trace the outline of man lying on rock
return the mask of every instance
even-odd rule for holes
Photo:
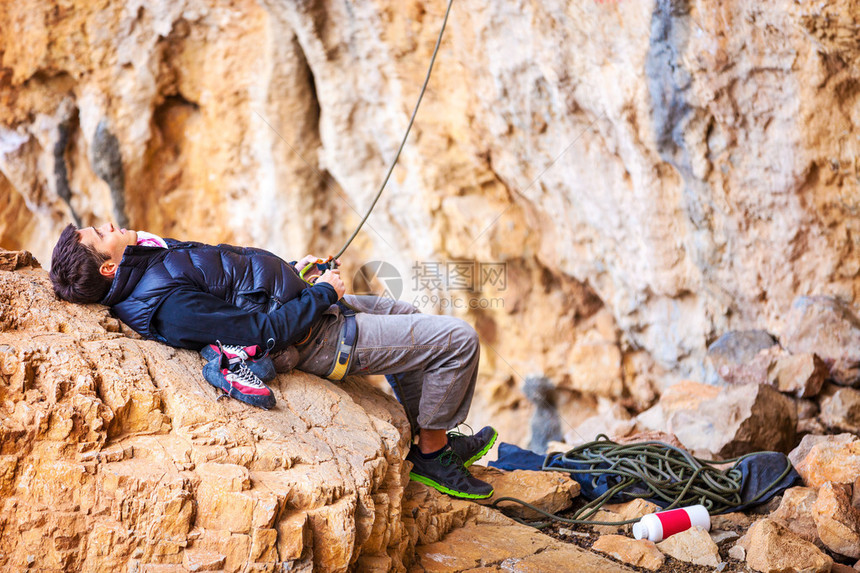
[[[101,303],[109,306],[115,315],[145,338],[201,352],[207,360],[203,377],[232,397],[263,408],[274,407],[274,396],[264,382],[291,367],[339,381],[347,373],[386,374],[419,439],[406,457],[414,466],[410,477],[455,497],[490,498],[492,486],[471,476],[466,467],[487,453],[498,435],[490,426],[471,436],[448,431],[465,421],[475,387],[479,357],[477,335],[473,328],[458,318],[422,314],[405,302],[376,297],[344,295],[345,288],[337,270],[317,271],[307,283],[297,270],[317,259],[310,254],[294,265],[265,250],[164,239],[149,233],[117,228],[110,224],[79,229],[69,224],[63,231],[53,251],[50,277],[58,297],[74,303]]]

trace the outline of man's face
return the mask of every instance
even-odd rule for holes
[[[103,271],[106,276],[112,276],[121,261],[126,246],[135,245],[137,241],[137,231],[116,228],[110,223],[106,223],[98,227],[87,227],[78,231],[81,237],[81,243],[93,248],[97,251],[110,257],[104,264],[108,265],[107,272]]]

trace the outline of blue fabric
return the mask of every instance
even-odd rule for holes
[[[544,456],[509,443],[501,442],[498,447],[498,460],[489,462],[488,466],[507,471],[511,471],[519,469],[539,471],[543,469]]]
[[[760,452],[739,462],[738,467],[742,474],[741,504],[726,511],[741,511],[759,504],[764,503],[774,496],[791,487],[803,485],[802,478],[794,468],[772,489],[764,496],[755,502],[751,501],[761,490],[768,487],[784,470],[790,462],[784,454],[777,452]]]
[[[761,452],[739,461],[738,468],[741,473],[741,504],[724,510],[725,513],[743,510],[765,502],[790,487],[802,484],[802,479],[794,468],[775,486],[758,500],[752,500],[780,476],[790,462],[786,455],[776,452]],[[589,469],[587,465],[564,459],[561,454],[555,453],[544,456],[504,442],[499,445],[497,461],[488,463],[489,466],[508,471],[519,469],[530,470],[541,470],[545,467],[569,470],[580,470]],[[624,480],[621,476],[606,474],[571,473],[571,478],[576,480],[581,486],[580,495],[587,500],[596,499]],[[612,498],[611,502],[624,502],[649,491],[646,487],[635,484]],[[645,498],[662,507],[666,507],[670,502],[655,498]]]

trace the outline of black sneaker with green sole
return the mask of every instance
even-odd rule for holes
[[[481,458],[492,448],[498,436],[498,432],[490,426],[486,426],[477,433],[472,435],[468,435],[454,431],[448,432],[449,445],[460,457],[463,461],[465,467],[468,467]]]
[[[451,496],[459,498],[472,499],[486,499],[493,495],[493,487],[489,484],[473,477],[465,467],[461,458],[451,447],[447,447],[443,452],[436,457],[428,459],[422,456],[417,446],[413,445],[406,459],[414,465],[410,474],[410,478]]]

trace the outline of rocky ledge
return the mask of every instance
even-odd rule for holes
[[[0,405],[3,411],[0,469],[0,528],[0,568],[105,571],[146,570],[146,564],[173,565],[175,570],[272,570],[277,563],[293,569],[341,570],[367,562],[378,570],[403,569],[412,541],[399,514],[408,475],[403,459],[408,434],[406,420],[395,401],[358,379],[335,385],[296,371],[272,382],[279,404],[273,411],[254,410],[232,399],[219,400],[217,391],[201,378],[202,357],[138,338],[99,305],[77,306],[56,300],[45,272],[26,254],[5,252],[0,259]]]
[[[336,384],[297,371],[279,376],[271,385],[279,402],[270,412],[224,398],[201,377],[202,359],[195,353],[140,339],[99,305],[75,305],[56,300],[46,273],[28,253],[0,251],[0,406],[3,410],[0,461],[0,570],[172,572],[187,571],[392,571],[421,570],[441,554],[432,547],[455,530],[468,539],[474,527],[516,539],[497,560],[550,559],[587,564],[590,570],[617,571],[625,569],[598,556],[548,538],[488,508],[447,498],[410,481],[404,459],[410,436],[405,415],[396,401],[358,377]],[[552,475],[544,489],[548,504],[563,507],[576,494],[575,483]],[[460,554],[458,564],[473,557]]]
[[[202,571],[577,571],[683,570],[690,571],[849,571],[860,554],[860,443],[857,433],[810,433],[810,429],[848,429],[852,416],[836,416],[835,398],[849,404],[848,388],[821,391],[821,414],[798,416],[795,411],[810,393],[753,383],[723,389],[689,382],[668,389],[654,408],[631,421],[602,417],[619,440],[635,429],[716,456],[733,455],[775,444],[786,451],[805,482],[764,507],[769,516],[715,516],[711,534],[693,530],[657,545],[629,538],[629,528],[597,527],[587,534],[560,527],[552,537],[520,524],[490,506],[455,500],[408,480],[408,424],[398,403],[360,377],[336,384],[299,372],[280,375],[272,384],[278,407],[266,412],[220,396],[201,376],[202,357],[139,338],[99,305],[71,305],[55,299],[45,272],[28,253],[0,251],[0,405],[3,409],[0,464],[0,570],[169,572]],[[518,496],[554,513],[567,510],[579,492],[579,485],[560,473],[506,472],[477,467],[480,477],[494,483],[497,497]],[[628,519],[657,509],[654,505],[639,501],[604,509],[601,518]],[[732,423],[701,433],[702,418],[718,405]],[[536,518],[521,508],[502,502],[503,509],[515,518]]]

